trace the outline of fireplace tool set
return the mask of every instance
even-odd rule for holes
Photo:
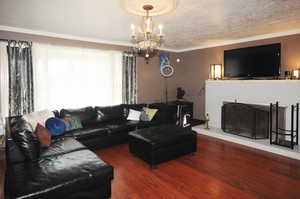
[[[283,129],[280,124],[280,120],[279,115],[279,102],[274,103],[276,104],[270,104],[269,118],[270,124],[269,132],[270,138],[270,144],[273,144],[291,148],[292,149],[294,149],[294,146],[299,144],[298,143],[299,125],[299,103],[291,105],[291,120],[290,129]],[[275,113],[274,110],[274,106],[275,108]],[[274,123],[272,122],[275,121]]]

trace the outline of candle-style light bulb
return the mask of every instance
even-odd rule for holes
[[[160,36],[163,35],[163,25],[161,24],[160,23],[158,27],[159,29],[159,34]]]
[[[131,25],[132,36],[135,36],[135,26],[136,25],[132,24]]]
[[[151,24],[151,18],[149,16],[146,20],[146,24],[149,25]]]
[[[152,31],[152,26],[151,28],[152,23],[151,22],[151,18],[150,17],[146,17],[145,20],[144,24],[145,22],[145,29],[146,33],[151,33]]]

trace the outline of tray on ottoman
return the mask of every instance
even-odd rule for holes
[[[183,155],[191,153],[195,153],[197,149],[197,138],[196,133],[189,128],[185,128],[179,127],[175,125],[162,125],[159,126],[136,130],[129,133],[129,149],[131,153],[145,161],[149,164],[151,168],[155,168],[156,164],[170,160]]]

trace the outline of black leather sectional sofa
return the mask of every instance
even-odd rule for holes
[[[95,154],[90,150],[94,150],[127,142],[128,138],[128,133],[133,130],[164,124],[174,124],[176,121],[177,106],[173,104],[166,105],[158,102],[158,104],[147,104],[121,105],[106,107],[88,107],[80,109],[64,109],[53,112],[57,117],[76,116],[80,118],[84,128],[68,131],[64,135],[56,137],[52,139],[52,145],[48,148],[37,151],[31,147],[38,144],[36,137],[27,137],[32,131],[21,117],[13,117],[8,119],[7,124],[8,129],[6,153],[7,162],[6,181],[6,194],[8,198],[48,198],[69,198],[73,199],[82,198],[98,199],[111,197],[111,182],[113,178],[113,167],[103,161]],[[151,122],[139,121],[129,121],[126,119],[130,109],[139,110],[146,106],[159,110]],[[24,156],[24,152],[35,154],[38,153],[38,158],[32,158],[28,159],[28,154]]]

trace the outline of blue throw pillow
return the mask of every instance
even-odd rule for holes
[[[56,117],[52,117],[47,120],[45,124],[47,129],[48,129],[53,136],[57,136],[63,134],[65,131],[66,126],[65,125],[64,121]]]

